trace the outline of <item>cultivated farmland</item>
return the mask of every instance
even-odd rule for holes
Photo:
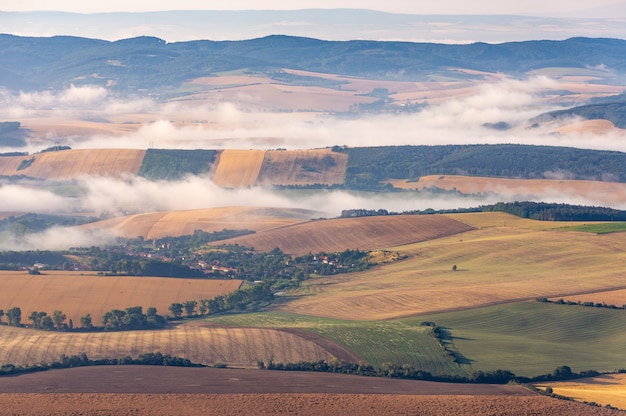
[[[221,207],[194,210],[159,212],[145,213],[113,218],[76,227],[80,229],[110,229],[117,235],[130,238],[141,236],[145,239],[149,239],[192,234],[196,229],[208,232],[222,231],[223,229],[240,230],[245,229],[258,232],[304,222],[315,216],[319,216],[320,212],[303,209],[243,207]]]
[[[291,302],[281,305],[281,309],[290,312],[345,319],[382,319],[459,309],[464,309],[541,297],[562,296],[624,287],[620,284],[626,255],[623,250],[623,236],[618,233],[599,235],[576,232],[566,232],[540,228],[542,222],[519,219],[505,213],[446,215],[482,228],[447,237],[387,248],[408,255],[407,259],[349,275],[325,276],[307,281]],[[563,223],[546,223],[546,228],[562,226]]]
[[[215,184],[219,186],[234,188],[248,187],[256,184],[263,162],[265,155],[265,151],[261,150],[225,150],[218,153],[215,162],[217,166],[212,179]]]
[[[626,410],[626,374],[608,374],[590,378],[585,378],[560,382],[540,383],[535,386],[544,389],[551,386],[554,394],[569,397],[578,401],[594,402],[602,406],[610,405],[618,408],[622,410]]]
[[[553,179],[522,179],[478,177],[451,175],[430,175],[420,177],[418,181],[411,181],[398,179],[387,181],[395,187],[403,189],[417,189],[422,190],[430,188],[438,188],[446,190],[457,190],[463,194],[494,193],[508,197],[516,197],[520,199],[532,198],[533,195],[565,195],[583,200],[593,201],[597,204],[603,204],[612,205],[626,202],[626,184],[614,182],[579,180]]]
[[[148,352],[159,352],[189,359],[193,362],[211,365],[217,363],[227,363],[231,365],[251,367],[256,366],[258,360],[268,360],[273,357],[278,362],[294,362],[300,360],[327,360],[338,358],[354,361],[354,356],[327,340],[310,336],[305,338],[293,333],[271,329],[249,328],[223,328],[193,322],[186,324],[181,324],[162,330],[75,333],[42,331],[0,326],[0,362],[18,365],[31,365],[40,363],[57,361],[62,354],[69,356],[85,352],[90,359],[132,357]],[[333,350],[337,355],[333,355],[329,350]]]
[[[0,294],[0,308],[6,310],[12,307],[19,307],[22,311],[22,321],[26,324],[30,324],[26,317],[33,311],[44,311],[50,315],[55,310],[60,310],[78,326],[81,317],[89,312],[94,320],[94,324],[99,324],[100,317],[107,311],[135,306],[156,307],[159,314],[166,315],[171,303],[189,300],[210,299],[216,296],[228,294],[241,286],[241,280],[218,280],[123,276],[101,276],[79,272],[46,271],[39,275],[32,275],[24,271],[0,271],[0,283],[2,287]]]
[[[263,251],[269,251],[277,247],[289,254],[302,255],[309,253],[343,251],[347,249],[373,250],[402,245],[453,235],[471,230],[472,227],[450,218],[442,216],[396,215],[353,218],[341,218],[326,220],[316,220],[266,231],[255,234],[221,241],[228,244],[235,243]]]
[[[86,175],[120,177],[127,175],[137,175],[146,150],[122,149],[79,149],[48,152],[25,156],[5,156],[0,159],[0,175],[10,176],[15,175],[23,175],[31,177],[51,180],[68,179]],[[27,167],[19,168],[21,163]]]
[[[281,151],[275,150],[266,152],[262,167],[256,184],[265,185],[297,185],[320,184],[330,185],[343,183],[348,156],[344,153],[334,152],[330,149],[315,149],[311,150]]]

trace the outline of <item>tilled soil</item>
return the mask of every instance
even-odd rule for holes
[[[428,382],[342,375],[338,374],[270,371],[246,369],[182,368],[146,366],[108,366],[57,370],[0,378],[0,415],[287,415],[546,415],[617,415],[621,412],[540,396],[518,386],[484,385]]]

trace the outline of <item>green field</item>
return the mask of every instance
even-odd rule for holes
[[[592,233],[599,234],[604,234],[616,232],[626,231],[626,222],[606,222],[608,223],[585,224],[567,227],[563,228],[563,230],[568,231],[575,231]]]
[[[530,301],[455,312],[434,314],[402,320],[405,324],[414,325],[424,320],[430,320],[448,329],[453,337],[454,347],[469,360],[471,369],[480,370],[507,369],[518,375],[529,376],[550,373],[558,366],[567,365],[575,371],[587,370],[610,371],[626,367],[626,311],[570,305],[562,305]]]
[[[210,318],[209,321],[220,324],[245,327],[292,328],[306,330],[325,337],[349,349],[373,366],[380,366],[384,363],[407,364],[434,374],[459,375],[466,375],[463,369],[448,358],[431,334],[431,328],[421,325],[421,321],[413,322],[396,320],[390,321],[348,321],[283,313],[265,312],[267,313],[236,314]]]
[[[559,366],[568,365],[575,371],[589,370],[610,371],[626,367],[626,311],[536,302],[522,302],[462,311],[427,315],[390,321],[348,321],[272,312],[214,317],[209,320],[219,324],[238,326],[294,328],[310,331],[330,339],[352,351],[374,366],[389,362],[409,365],[436,374],[470,374],[479,370],[487,371],[499,369],[509,370],[520,376],[533,376],[550,373]],[[424,321],[432,321],[447,329],[452,337],[449,347],[460,354],[467,363],[460,366],[450,361],[429,333],[430,328],[420,325]]]

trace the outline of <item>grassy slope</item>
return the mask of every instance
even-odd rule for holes
[[[451,331],[454,345],[471,363],[471,367],[476,370],[508,369],[519,375],[533,375],[549,373],[558,366],[568,365],[575,371],[594,369],[600,371],[613,371],[618,368],[626,367],[626,312],[621,310],[550,304],[531,301],[505,305],[500,305],[457,312],[425,315],[403,321],[411,325],[423,320],[431,320]]]
[[[497,303],[507,303],[544,296],[548,297],[618,288],[626,285],[621,278],[626,254],[623,250],[623,237],[618,233],[599,235],[551,230],[568,223],[547,223],[522,219],[506,214],[477,213],[451,216],[479,228],[459,235],[393,248],[409,257],[405,260],[346,275],[328,276],[309,280],[295,295],[299,297],[280,307],[287,312],[347,319],[373,320],[385,319],[457,309],[469,309]],[[457,265],[458,271],[452,271],[452,265]]]
[[[463,374],[461,367],[451,362],[445,355],[430,333],[431,329],[414,322],[392,321],[365,322],[349,321],[282,313],[267,312],[263,313],[228,315],[210,318],[210,322],[245,327],[270,327],[291,328],[309,331],[323,336],[349,349],[371,365],[378,366],[386,362],[391,362],[399,364],[407,364],[430,372],[434,374]]]

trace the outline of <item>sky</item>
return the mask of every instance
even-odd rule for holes
[[[626,3],[622,0],[514,0],[499,1],[489,0],[391,0],[387,1],[371,0],[233,0],[226,1],[172,0],[109,0],[101,2],[78,0],[0,0],[0,11],[63,11],[83,13],[117,12],[124,11],[133,12],[183,10],[283,10],[315,8],[355,8],[368,9],[398,13],[421,14],[509,14],[537,16],[607,18],[626,16]]]

